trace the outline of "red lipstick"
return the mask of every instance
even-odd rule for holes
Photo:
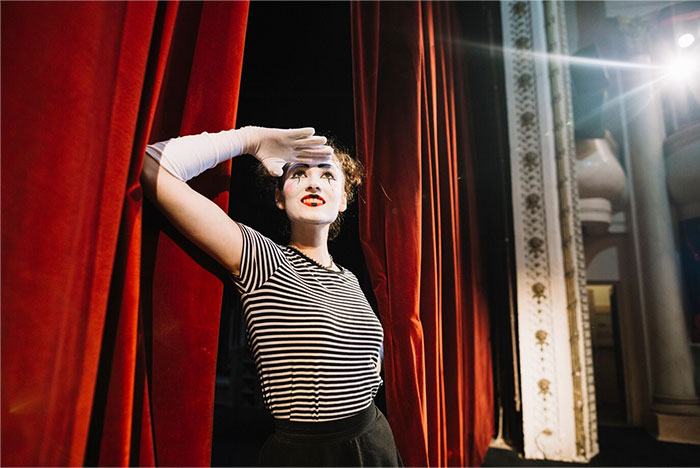
[[[314,207],[322,205],[326,203],[324,199],[320,196],[316,194],[308,194],[301,199],[301,202],[306,205],[312,207]]]

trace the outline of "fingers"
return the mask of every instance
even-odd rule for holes
[[[287,161],[283,159],[279,158],[269,158],[265,160],[264,159],[263,164],[269,173],[274,177],[279,177],[283,175],[283,168]]]
[[[328,159],[332,156],[334,151],[332,147],[326,145],[327,141],[326,137],[318,135],[313,135],[298,139],[295,142],[295,146],[294,150],[297,155],[314,159]]]
[[[310,137],[315,134],[315,129],[312,127],[303,127],[305,128],[291,129],[290,128],[290,132],[293,138],[297,139],[301,139],[305,138]]]
[[[305,138],[296,140],[294,145],[298,148],[300,147],[311,146],[319,146],[327,144],[327,138],[319,135],[314,135],[316,136],[312,136]]]
[[[298,155],[312,158],[321,159],[329,159],[333,156],[334,152],[332,147],[328,146],[316,146],[312,147],[296,148],[295,149]]]

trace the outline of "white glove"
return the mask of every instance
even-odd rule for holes
[[[163,168],[182,181],[187,181],[207,170],[226,160],[242,154],[251,154],[261,161],[271,175],[278,177],[283,174],[283,168],[286,163],[299,161],[306,162],[317,160],[329,160],[333,154],[333,148],[325,146],[326,138],[321,136],[314,136],[314,128],[284,129],[249,127],[224,131],[214,134],[205,133],[177,138],[147,146],[146,153],[157,161]]]
[[[279,129],[247,126],[242,129],[247,140],[246,145],[246,153],[252,154],[261,162],[271,175],[278,177],[283,175],[283,166],[289,162],[329,161],[333,155],[333,148],[326,145],[327,139],[322,136],[314,136],[315,131],[312,127],[285,130]]]

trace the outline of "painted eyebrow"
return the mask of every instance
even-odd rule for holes
[[[295,170],[301,168],[307,169],[310,168],[310,165],[305,163],[298,163],[292,168]],[[332,169],[335,167],[331,164],[327,163],[321,163],[316,166],[317,167],[323,169]]]
[[[316,166],[317,167],[325,169],[328,169],[334,167],[330,164],[326,163],[321,163]],[[305,168],[310,168],[310,164],[300,163],[294,166],[295,169],[300,167]]]

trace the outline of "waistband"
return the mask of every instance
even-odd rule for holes
[[[275,419],[275,436],[284,439],[295,441],[328,441],[338,439],[354,438],[360,435],[369,427],[376,417],[378,410],[373,402],[368,407],[349,417],[336,420],[320,422],[297,422],[281,419]]]

